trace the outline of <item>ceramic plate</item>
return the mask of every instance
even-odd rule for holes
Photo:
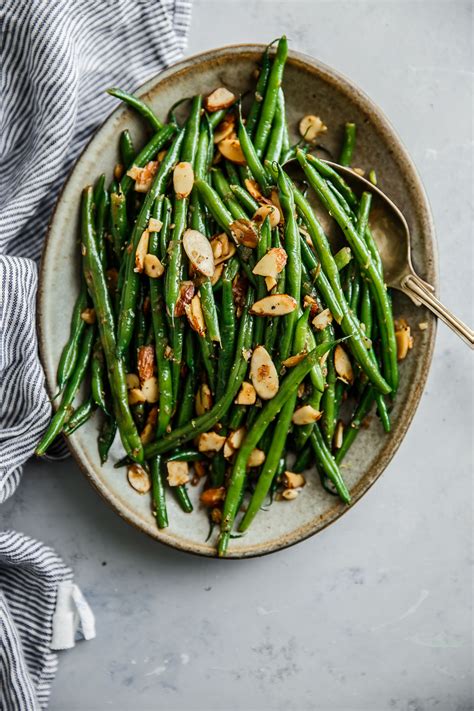
[[[380,186],[404,212],[411,230],[414,266],[419,275],[436,286],[436,251],[433,225],[427,199],[414,166],[396,134],[380,110],[350,81],[314,59],[295,52],[290,52],[284,81],[288,118],[293,140],[297,140],[297,124],[302,115],[313,113],[320,115],[329,128],[323,142],[327,150],[336,157],[340,145],[343,125],[349,119],[358,125],[357,148],[354,163],[365,169],[375,168]],[[110,179],[117,156],[118,136],[123,129],[129,128],[138,147],[145,139],[142,120],[127,108],[118,108],[94,136],[77,162],[59,198],[50,226],[42,261],[38,310],[41,356],[50,393],[55,390],[55,375],[62,348],[68,337],[70,318],[79,283],[78,214],[82,188],[104,171]],[[392,414],[393,429],[390,435],[385,435],[377,418],[373,416],[370,428],[361,432],[344,462],[342,470],[355,504],[382,473],[403,439],[421,397],[431,361],[436,329],[435,319],[398,293],[394,297],[394,315],[406,317],[416,335],[413,351],[401,365],[400,388]],[[97,419],[88,422],[68,440],[72,453],[89,480],[109,504],[128,522],[159,541],[181,550],[209,556],[215,555],[214,539],[207,542],[208,522],[197,501],[198,491],[190,486],[196,505],[194,514],[183,514],[172,498],[168,496],[170,527],[162,532],[158,530],[151,512],[149,496],[141,496],[133,491],[127,482],[125,469],[112,468],[120,449],[113,450],[109,463],[101,467],[97,450]],[[143,85],[137,93],[150,103],[160,118],[165,118],[168,108],[178,100],[225,85],[237,94],[248,92],[251,87],[251,78],[265,47],[256,45],[237,45],[214,50],[184,60]],[[257,517],[246,535],[231,542],[229,557],[247,557],[269,553],[287,547],[319,531],[348,510],[320,486],[317,474],[308,472],[305,493],[292,502],[277,502]],[[419,331],[416,325],[421,321],[429,322],[427,330]]]

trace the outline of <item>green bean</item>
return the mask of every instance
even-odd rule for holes
[[[85,277],[94,306],[102,345],[106,361],[115,417],[124,447],[128,455],[139,462],[143,461],[143,451],[140,439],[128,405],[128,395],[125,377],[125,368],[122,359],[117,357],[117,344],[115,336],[115,326],[111,302],[104,273],[95,242],[92,221],[92,190],[89,186],[83,192],[81,225],[82,226],[83,263]]]
[[[237,168],[234,163],[226,159],[224,162],[227,179],[230,185],[234,185],[239,186],[241,185],[239,174]],[[249,211],[252,212],[252,210]]]
[[[311,153],[306,156],[310,164],[317,169],[321,176],[330,180],[331,182],[338,190],[352,208],[357,208],[358,200],[355,194],[343,178],[330,166],[324,161],[315,157]]]
[[[219,352],[217,371],[216,390],[215,394],[216,400],[220,399],[225,391],[234,356],[234,351],[236,335],[236,321],[235,306],[233,297],[232,282],[235,275],[236,260],[233,258],[226,264],[222,279],[222,305],[221,314],[222,324],[221,328],[222,334],[222,346]]]
[[[133,166],[144,167],[147,163],[155,158],[157,154],[173,136],[177,130],[176,126],[169,124],[158,131],[134,158],[132,162],[126,166],[128,170]],[[120,190],[126,196],[134,184],[134,179],[125,173],[120,182]]]
[[[86,325],[82,317],[83,312],[87,306],[87,288],[84,280],[81,277],[81,284],[79,293],[74,306],[71,320],[70,333],[69,339],[63,349],[59,363],[57,373],[57,383],[59,390],[58,394],[62,392],[74,369],[76,364],[81,337]]]
[[[94,191],[95,221],[95,234],[99,253],[102,261],[105,267],[105,259],[106,255],[105,250],[105,220],[109,205],[109,196],[107,191],[105,188],[105,175],[102,174],[96,184]]]
[[[121,192],[112,192],[110,196],[110,210],[111,218],[110,225],[114,250],[118,260],[121,260],[126,241],[128,228],[126,196]]]
[[[266,153],[266,161],[272,162],[279,161],[282,150],[284,134],[286,125],[285,112],[285,106],[284,95],[281,87],[278,92],[278,99],[268,145]]]
[[[133,141],[130,133],[128,129],[121,132],[119,142],[119,149],[122,162],[125,168],[127,168],[132,165],[136,153],[133,145]]]
[[[271,129],[278,99],[278,93],[282,83],[284,69],[288,53],[288,49],[286,37],[284,35],[279,41],[276,53],[269,76],[261,111],[253,142],[258,156],[261,157],[265,150]]]
[[[212,392],[215,393],[215,386],[216,376],[214,360],[214,352],[213,345],[207,335],[202,336],[198,336],[200,351],[203,363],[207,376],[209,386]]]
[[[298,473],[303,471],[311,466],[312,448],[308,442],[304,447],[304,448],[299,451],[296,459],[292,467],[292,471]]]
[[[334,434],[336,422],[335,410],[336,406],[335,400],[336,380],[336,374],[334,362],[334,357],[333,353],[329,353],[326,363],[327,369],[326,384],[326,388],[322,396],[321,405],[322,410],[321,425],[326,443],[330,449]],[[334,340],[334,330],[331,324],[323,332],[323,339]]]
[[[211,172],[213,186],[217,193],[223,201],[232,216],[233,220],[248,219],[248,215],[235,198],[223,173],[219,168],[214,168]]]
[[[185,380],[183,389],[180,400],[176,421],[178,427],[189,423],[192,418],[195,404],[195,395],[196,377],[193,348],[194,348],[192,335],[189,331],[186,333],[185,354],[188,371]]]
[[[253,318],[249,313],[250,306],[253,302],[254,293],[253,289],[249,288],[246,298],[245,308],[241,318],[233,366],[229,376],[228,387],[225,393],[208,412],[196,418],[186,425],[179,427],[159,440],[147,446],[145,451],[147,457],[173,449],[178,446],[211,429],[227,412],[237,394],[244,379],[248,366],[245,356],[246,350],[250,347],[252,340]]]
[[[268,215],[261,226],[259,240],[257,246],[257,260],[260,260],[264,256],[271,245],[271,230]],[[264,339],[264,334],[265,322],[267,319],[261,318],[257,318],[254,329],[254,348],[258,345],[263,345]],[[257,284],[256,299],[259,300],[265,297],[267,292],[264,276],[257,276]]]
[[[89,420],[95,409],[95,404],[91,398],[89,397],[78,407],[67,421],[63,428],[63,433],[67,436],[69,436],[86,422]]]
[[[337,462],[330,452],[325,443],[319,428],[316,424],[310,437],[310,442],[314,452],[318,466],[332,482],[336,488],[339,496],[345,504],[350,504],[351,500],[350,494],[346,486],[339,470]]]
[[[304,217],[307,228],[321,262],[322,267],[333,290],[343,314],[343,318],[340,324],[344,335],[351,336],[349,346],[355,358],[368,377],[381,392],[386,393],[390,392],[391,388],[382,376],[368,354],[364,334],[357,318],[350,310],[343,294],[336,264],[332,255],[327,237],[309,204],[299,190],[293,189],[296,204],[300,213]]]
[[[147,226],[155,200],[164,190],[170,172],[176,162],[184,133],[180,133],[176,138],[161,164],[151,186],[150,190],[147,194],[133,229],[126,261],[117,331],[117,354],[122,356],[130,342],[132,336],[135,317],[135,309],[140,279],[138,274],[135,270],[135,255],[138,244],[143,233]]]
[[[143,117],[148,121],[153,130],[158,131],[163,127],[162,123],[157,117],[149,106],[141,99],[118,88],[109,88],[106,93],[119,99],[134,109]]]
[[[334,260],[336,264],[338,271],[340,272],[351,262],[352,258],[352,250],[348,247],[342,247],[334,256]]]
[[[277,339],[277,335],[280,327],[280,319],[276,318],[267,318],[266,322],[264,340],[264,345],[269,354],[273,356],[275,349],[275,344]],[[276,293],[285,293],[286,279],[285,269],[280,273],[275,290]],[[273,231],[272,246],[276,248],[281,248],[281,243],[278,230]]]
[[[206,115],[209,123],[210,128],[214,129],[218,126],[225,117],[227,113],[228,109],[222,109]]]
[[[39,456],[43,455],[51,444],[61,431],[68,417],[71,413],[72,403],[87,370],[92,350],[95,329],[89,326],[85,331],[80,344],[76,365],[66,385],[60,404],[40,442],[36,448],[35,453]]]
[[[387,393],[391,390],[396,391],[398,383],[397,351],[392,312],[383,278],[377,267],[365,242],[358,234],[356,229],[341,207],[327,188],[326,182],[308,162],[305,156],[299,153],[297,157],[310,183],[324,204],[341,228],[346,237],[363,274],[367,275],[373,301],[375,303],[383,347],[382,352],[384,367],[384,371],[389,387],[388,391],[382,383],[378,385],[374,383],[382,393]]]
[[[106,372],[103,351],[100,339],[97,339],[93,350],[91,368],[91,386],[92,400],[106,415],[109,414],[106,401]]]
[[[172,487],[173,492],[183,512],[187,513],[191,513],[193,510],[193,506],[188,494],[186,487],[183,485]]]
[[[253,101],[247,116],[247,121],[246,125],[249,136],[253,138],[261,110],[267,84],[270,73],[271,65],[269,54],[269,49],[271,45],[268,45],[265,50],[262,56],[260,71],[257,82]]]
[[[365,390],[355,412],[349,427],[346,428],[344,433],[342,445],[335,455],[335,460],[338,465],[341,462],[355,439],[361,426],[362,422],[369,413],[373,403],[374,397],[374,392],[372,387],[368,386]]]
[[[300,246],[303,263],[310,273],[312,283],[314,283],[320,291],[334,319],[339,323],[343,320],[343,312],[335,293],[315,254],[301,234]]]
[[[230,188],[244,209],[248,214],[253,215],[259,207],[259,203],[243,188],[240,185],[232,184],[231,183]]]
[[[224,504],[220,535],[218,545],[218,553],[220,557],[225,556],[234,520],[237,513],[240,500],[246,477],[246,469],[248,458],[268,426],[280,411],[287,401],[297,389],[300,383],[325,351],[326,343],[323,348],[317,347],[312,351],[285,376],[276,395],[264,405],[252,428],[247,434],[237,454],[230,479]]]
[[[101,464],[104,464],[107,460],[109,451],[114,441],[117,429],[117,425],[115,417],[111,416],[106,416],[103,422],[98,439],[98,448]]]
[[[352,123],[346,123],[344,130],[344,140],[342,148],[339,159],[339,164],[343,166],[350,166],[352,162],[353,154],[355,146],[356,136],[356,124]]]
[[[217,311],[210,279],[206,279],[201,285],[199,289],[199,293],[201,298],[201,305],[208,335],[211,341],[219,343],[221,346],[221,338]]]
[[[238,136],[241,148],[244,155],[250,171],[253,177],[261,188],[265,195],[268,195],[270,190],[270,185],[267,173],[257,153],[256,149],[249,136],[243,123],[241,115],[240,114],[239,119]]]
[[[194,462],[203,460],[203,454],[195,449],[185,449],[183,450],[178,450],[175,454],[167,456],[166,460],[167,462],[176,461]]]
[[[166,503],[165,490],[162,477],[161,466],[161,455],[157,455],[152,458],[148,462],[152,487],[152,498],[154,510],[153,512],[155,516],[157,523],[159,529],[165,529],[169,524]]]

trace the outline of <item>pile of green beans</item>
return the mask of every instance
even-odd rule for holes
[[[382,264],[369,226],[371,194],[357,195],[337,172],[312,152],[316,143],[305,136],[317,117],[306,117],[303,138],[291,146],[282,81],[288,52],[285,36],[265,50],[250,107],[224,88],[180,102],[163,122],[144,101],[117,88],[108,91],[143,117],[151,135],[138,150],[128,129],[121,133],[118,144],[119,159],[108,187],[105,174],[83,191],[81,211],[81,285],[73,311],[69,337],[60,358],[57,375],[59,406],[36,451],[41,456],[60,433],[69,436],[92,417],[101,419],[97,450],[102,464],[106,463],[117,433],[125,454],[114,466],[126,465],[130,485],[142,494],[149,491],[158,528],[169,526],[168,498],[171,491],[184,513],[194,510],[187,485],[201,483],[200,498],[212,525],[220,526],[216,554],[225,557],[234,531],[244,533],[270,500],[289,501],[304,494],[303,470],[317,470],[324,489],[349,506],[352,497],[339,466],[374,406],[384,430],[390,432],[390,409],[398,384],[397,343],[390,295],[384,283]],[[350,167],[356,148],[356,125],[349,121],[344,127],[339,163]],[[337,248],[328,240],[320,211],[328,213],[340,230]],[[191,231],[198,244],[196,258],[186,245]],[[187,174],[186,190],[179,179]]]

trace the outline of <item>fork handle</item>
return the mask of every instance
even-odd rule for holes
[[[424,282],[415,276],[410,274],[405,277],[401,283],[401,287],[404,293],[408,295],[417,306],[421,305],[425,306],[440,319],[472,348],[474,348],[474,331],[465,324],[443,305],[426,286]]]

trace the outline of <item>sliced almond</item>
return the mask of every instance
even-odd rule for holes
[[[422,331],[427,330],[428,326],[428,322],[420,322],[418,325],[418,329]]]
[[[256,392],[254,387],[251,383],[244,381],[238,394],[235,401],[235,404],[242,405],[253,405],[256,401]]]
[[[285,500],[289,501],[293,500],[297,498],[299,494],[299,491],[294,489],[286,489],[281,493],[281,497]]]
[[[221,450],[224,445],[226,438],[227,437],[219,435],[215,432],[211,431],[206,433],[202,433],[198,438],[198,451],[203,452],[217,452]]]
[[[114,167],[114,178],[119,181],[122,177],[124,172],[124,168],[123,164],[119,163],[116,163]]]
[[[80,315],[82,320],[87,324],[89,325],[93,325],[96,321],[96,313],[94,308],[87,308],[82,311]]]
[[[253,217],[254,222],[260,225],[264,222],[267,217],[269,218],[270,227],[274,228],[277,227],[280,222],[280,213],[277,207],[273,205],[265,204],[258,208]]]
[[[148,227],[147,228],[149,232],[160,232],[162,228],[163,224],[162,221],[159,220],[155,218],[150,218],[148,223]]]
[[[226,491],[225,487],[219,487],[215,488],[208,489],[202,492],[200,496],[200,502],[205,506],[210,507],[214,507],[224,500],[226,495]]]
[[[343,442],[344,426],[342,421],[338,419],[335,429],[333,443],[335,449],[341,449]]]
[[[187,229],[183,235],[183,247],[190,261],[194,268],[207,277],[212,277],[215,269],[214,257],[211,245],[208,239],[197,230]]]
[[[128,401],[130,405],[134,405],[146,402],[146,398],[141,389],[137,388],[133,388],[128,390]]]
[[[304,382],[302,382],[298,387],[297,394],[298,398],[302,398],[304,396],[306,389]]]
[[[253,304],[250,310],[251,314],[259,316],[267,316],[271,317],[282,316],[289,314],[297,308],[297,303],[294,298],[286,294],[272,294],[261,299]]]
[[[255,448],[251,453],[247,462],[247,467],[257,467],[262,465],[266,457],[265,452],[257,448]]]
[[[396,342],[397,346],[397,359],[402,360],[406,358],[409,349],[413,348],[413,339],[411,336],[410,326],[406,325],[400,329],[395,331]]]
[[[299,363],[306,357],[307,353],[308,352],[304,351],[289,357],[283,361],[282,362],[283,365],[288,368],[291,368],[295,366]]]
[[[158,381],[156,376],[151,376],[144,381],[142,385],[141,391],[147,402],[152,404],[158,402],[159,394],[159,388]]]
[[[272,276],[269,276],[265,277],[265,283],[267,290],[267,291],[271,291],[277,284],[277,280],[273,277]]]
[[[365,170],[362,169],[358,167],[353,167],[352,169],[354,173],[362,177],[366,176],[365,175]]]
[[[258,243],[258,234],[251,220],[244,219],[234,221],[230,225],[230,229],[237,243],[250,248],[255,248]]]
[[[211,518],[212,522],[216,524],[220,524],[222,520],[222,510],[219,508],[213,508],[211,512]]]
[[[307,115],[301,119],[299,126],[300,135],[308,142],[314,142],[321,133],[325,133],[327,131],[327,127],[319,117],[314,115]]]
[[[239,319],[241,315],[245,305],[245,301],[246,297],[248,284],[246,279],[243,275],[237,274],[232,283],[232,288],[233,298],[236,310],[236,314]]]
[[[352,365],[349,356],[340,344],[335,347],[334,356],[334,364],[336,372],[339,378],[348,384],[352,385],[354,381],[354,375]]]
[[[192,329],[196,331],[201,336],[205,336],[206,330],[204,318],[202,310],[201,301],[198,294],[196,294],[188,305],[185,306],[185,312],[189,323]]]
[[[200,416],[211,409],[212,405],[212,396],[211,391],[209,387],[205,382],[199,388],[196,395],[195,400],[195,406],[196,414]]]
[[[270,400],[275,396],[279,388],[279,381],[277,371],[269,353],[263,346],[257,346],[253,352],[250,365],[250,376],[254,387],[259,397],[264,400]]]
[[[252,270],[254,274],[266,277],[271,277],[275,278],[284,268],[287,262],[287,252],[282,248],[271,248],[257,263]]]
[[[223,243],[221,239],[220,240],[221,235],[219,235],[214,238],[210,242],[213,254],[215,260],[222,256],[223,254]]]
[[[137,365],[138,375],[141,383],[154,375],[155,355],[155,348],[151,345],[146,345],[139,348],[137,354]]]
[[[280,214],[282,220],[283,222],[283,213],[280,201],[278,189],[274,188],[271,190],[270,197],[270,202],[277,207],[278,210]]]
[[[207,469],[204,463],[205,462],[198,461],[194,462],[193,466],[195,473],[199,478],[203,478],[207,473]]]
[[[186,306],[190,304],[192,299],[195,294],[195,287],[193,281],[185,281],[180,283],[180,287],[179,296],[175,306],[175,316],[182,316],[185,314],[185,310]]]
[[[327,308],[318,313],[313,319],[312,323],[314,327],[318,330],[324,330],[333,321],[333,317],[331,311]]]
[[[147,276],[151,278],[159,278],[164,272],[164,266],[156,255],[146,254],[144,261],[144,271]]]
[[[246,427],[241,427],[229,434],[226,441],[226,442],[234,451],[239,449],[245,437],[246,433]]]
[[[284,479],[284,483],[287,489],[296,489],[304,487],[306,483],[305,477],[302,474],[289,471],[285,471],[283,479]]]
[[[315,422],[321,418],[322,413],[314,408],[310,405],[303,405],[303,406],[295,410],[292,417],[292,421],[295,425],[300,426],[310,424]]]
[[[310,316],[314,317],[318,312],[319,309],[317,301],[312,297],[309,295],[305,295],[303,300],[303,304],[305,308],[310,308]]]
[[[249,193],[257,202],[261,202],[265,200],[263,195],[258,184],[255,180],[251,179],[245,179],[244,183],[246,188]]]
[[[207,111],[212,113],[219,110],[229,108],[236,100],[236,96],[225,87],[219,87],[209,94],[204,101],[204,106]]]
[[[128,467],[127,472],[127,479],[134,490],[141,494],[144,494],[149,492],[151,488],[151,481],[148,472],[144,468],[137,464],[133,464]]]
[[[228,137],[234,132],[235,128],[235,116],[233,113],[229,113],[219,124],[214,132],[213,136],[213,140],[216,145],[223,140]]]
[[[143,168],[133,165],[132,168],[127,171],[127,175],[135,181],[135,191],[145,193],[149,191],[154,177],[158,169],[158,161],[150,161]]]
[[[236,253],[236,247],[234,243],[229,243],[228,249],[226,253],[221,255],[218,259],[215,259],[215,265],[216,267],[228,260]]]
[[[246,160],[241,147],[238,139],[229,137],[221,141],[217,146],[220,153],[225,158],[236,164],[241,165],[246,165]]]
[[[214,286],[218,282],[222,275],[224,268],[224,264],[219,264],[215,269],[213,276],[211,278],[211,285]]]
[[[175,167],[173,173],[173,185],[175,194],[178,199],[183,199],[189,196],[192,190],[194,182],[194,174],[192,165],[188,162],[180,162]]]
[[[148,252],[149,240],[149,233],[147,229],[143,231],[136,249],[135,258],[135,267],[134,271],[139,273],[143,272],[144,268],[145,259]]]
[[[134,373],[128,373],[126,376],[126,381],[127,389],[130,390],[135,388],[139,389],[140,387],[140,381],[138,375]]]
[[[166,463],[167,469],[167,480],[170,486],[175,487],[184,485],[189,482],[189,467],[187,462],[171,461]]]

